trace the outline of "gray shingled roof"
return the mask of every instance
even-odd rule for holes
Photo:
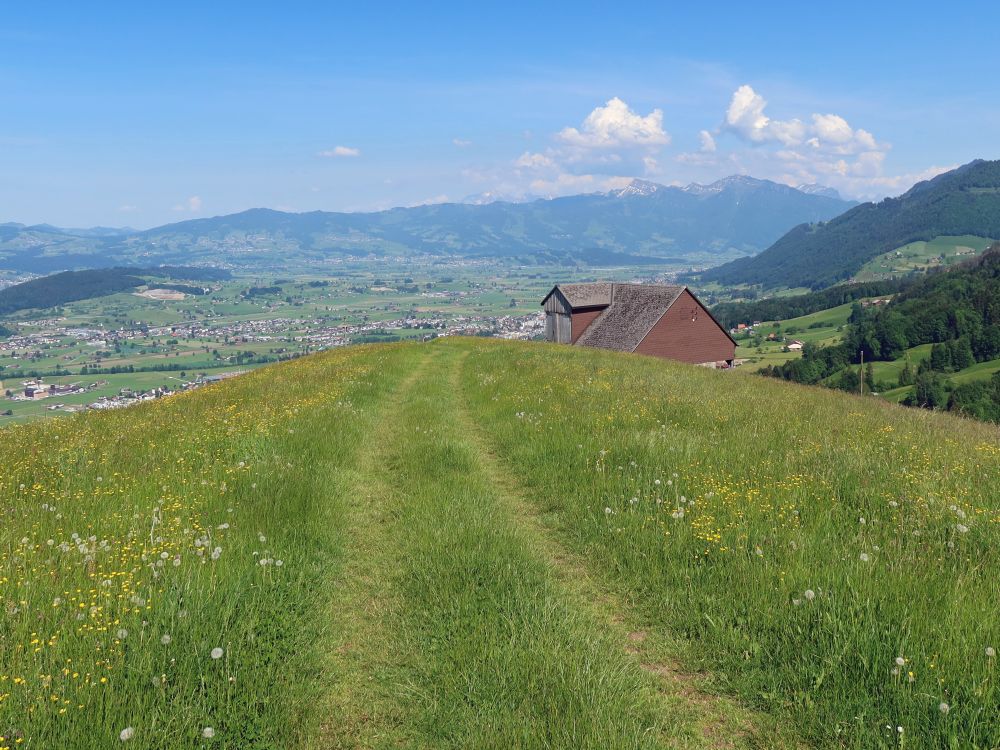
[[[578,283],[576,284],[560,284],[556,286],[573,308],[577,308],[608,305],[611,301],[612,295],[612,283]]]
[[[671,285],[625,284],[615,283],[612,290],[611,303],[587,328],[577,341],[576,345],[631,352],[638,346],[659,319],[684,291],[684,286]]]

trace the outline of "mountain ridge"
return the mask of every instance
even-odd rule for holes
[[[742,283],[760,285],[765,288],[792,287],[821,288],[847,280],[869,260],[910,243],[947,235],[973,235],[995,239],[1000,237],[1000,161],[977,160],[917,184],[900,196],[861,204],[828,221],[797,225],[756,257],[735,260],[701,274],[700,280],[730,285]]]
[[[125,234],[112,230],[66,232],[46,225],[0,225],[0,268],[49,271],[130,262],[187,264],[194,263],[257,267],[266,262],[318,262],[333,257],[398,256],[449,256],[469,258],[517,258],[533,262],[572,262],[604,255],[680,259],[701,263],[759,252],[797,223],[833,218],[853,203],[805,193],[785,185],[736,176],[695,191],[638,180],[616,191],[535,200],[527,203],[493,202],[481,204],[444,203],[394,208],[374,213],[344,213],[320,211],[292,213],[262,207],[217,217],[201,217]]]

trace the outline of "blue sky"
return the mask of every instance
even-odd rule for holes
[[[607,190],[635,176],[667,183],[705,182],[738,172],[793,183],[818,181],[855,198],[898,194],[919,179],[975,158],[1000,158],[1000,63],[991,36],[1000,21],[996,3],[920,4],[686,3],[682,9],[663,3],[507,4],[490,9],[466,3],[425,8],[384,4],[238,3],[174,4],[151,12],[139,4],[107,2],[96,9],[61,3],[7,6],[0,24],[0,220],[73,226],[106,225],[141,227],[263,206],[293,210],[368,210],[491,193],[512,197]]]

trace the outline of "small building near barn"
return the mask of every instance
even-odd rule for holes
[[[546,316],[546,341],[573,344],[657,356],[689,363],[724,368],[733,366],[736,343],[687,287],[675,285],[616,283],[557,284],[542,301]]]

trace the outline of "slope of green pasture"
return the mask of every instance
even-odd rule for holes
[[[784,352],[785,343],[780,339],[795,340],[823,345],[835,344],[842,337],[841,328],[846,325],[851,311],[852,304],[846,304],[783,321],[764,322],[755,328],[755,333],[763,339],[759,353],[751,340],[738,339],[737,358],[746,359],[746,369],[751,371],[760,369],[768,365],[782,364],[792,359],[801,357],[801,352]],[[777,340],[773,341],[766,340],[769,334],[774,334]]]
[[[350,347],[260,369],[240,378],[133,409],[4,428],[0,458],[0,747],[145,748],[787,748],[995,747],[999,744],[996,648],[1000,647],[1000,508],[993,488],[1000,482],[1000,434],[996,427],[820,389],[630,355],[542,344],[450,338],[426,344]]]
[[[928,241],[913,242],[868,261],[854,277],[854,281],[863,281],[935,268],[945,267],[979,255],[991,245],[993,240],[972,235],[940,236]]]
[[[1000,478],[1000,432],[994,427],[815,388],[798,387],[731,372],[702,371],[662,361],[592,352],[573,358],[552,345],[524,348],[496,345],[471,355],[464,382],[496,450],[569,548],[580,551],[643,614],[650,628],[684,636],[686,662],[710,673],[719,689],[786,718],[813,747],[887,748],[906,747],[993,747],[1000,743],[1000,694],[995,653],[999,639],[1000,505],[993,489]]]

